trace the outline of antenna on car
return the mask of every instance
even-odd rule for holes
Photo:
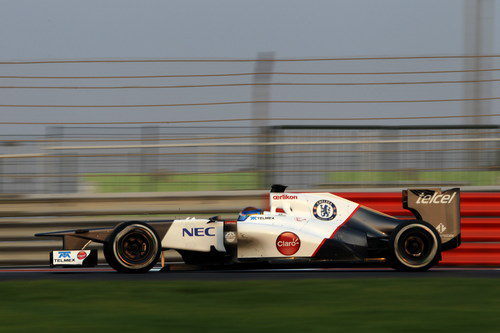
[[[288,186],[279,184],[273,184],[271,187],[271,188],[270,192],[275,193],[281,193],[285,192],[285,191]]]

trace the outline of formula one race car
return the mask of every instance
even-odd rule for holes
[[[403,207],[411,211],[416,218],[410,220],[393,217],[329,193],[284,193],[286,186],[273,184],[270,195],[270,211],[265,211],[250,207],[243,210],[236,221],[225,221],[218,218],[170,220],[150,222],[123,222],[112,228],[89,229],[42,233],[35,236],[61,237],[63,241],[63,250],[51,252],[50,266],[92,266],[97,264],[97,250],[84,250],[90,242],[102,243],[105,259],[110,266],[119,272],[138,273],[146,272],[156,265],[164,250],[177,250],[186,264],[215,268],[234,267],[254,267],[259,264],[276,266],[321,267],[350,263],[384,262],[396,269],[408,271],[424,271],[437,264],[441,259],[441,252],[458,247],[460,243],[460,189],[451,189],[443,192],[439,189],[416,189],[403,191]]]

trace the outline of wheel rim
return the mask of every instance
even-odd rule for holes
[[[434,233],[427,226],[418,224],[412,224],[401,229],[395,239],[395,250],[396,256],[399,260],[402,263],[406,266],[413,268],[418,268],[423,267],[432,262],[437,252],[438,245],[438,241]]]
[[[407,237],[404,243],[404,251],[405,255],[415,258],[418,258],[422,256],[425,252],[428,247],[428,246],[424,240],[420,237],[418,237],[414,235]]]
[[[139,269],[148,266],[154,259],[158,250],[158,243],[156,237],[149,229],[139,225],[133,225],[121,231],[117,236],[114,243],[114,251],[118,260],[124,265],[130,268]]]

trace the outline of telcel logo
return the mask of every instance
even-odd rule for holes
[[[59,254],[58,258],[71,258],[70,255],[70,251],[59,251],[58,254]]]
[[[431,196],[432,195],[426,195],[423,193],[420,194],[416,202],[418,204],[422,203],[423,204],[438,203],[446,204],[451,203],[454,199],[456,195],[455,191],[452,195],[444,194],[439,194],[435,193]]]
[[[191,237],[195,236],[197,237],[210,236],[215,236],[215,227],[209,227],[205,228],[201,227],[196,227],[198,228],[183,228],[182,231],[182,235],[183,237],[187,236]]]
[[[294,195],[282,194],[284,195],[274,195],[273,198],[275,200],[294,200],[298,199],[298,196]]]

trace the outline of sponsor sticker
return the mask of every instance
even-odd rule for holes
[[[420,193],[417,200],[416,201],[417,204],[447,204],[452,203],[456,195],[455,191],[452,195],[446,194],[438,194],[435,192],[431,195],[423,192],[421,193]]]
[[[297,195],[293,195],[283,194],[281,195],[273,195],[273,199],[276,200],[294,200],[298,199],[298,197]]]
[[[252,216],[251,215],[250,220],[274,220],[274,217],[270,216]]]
[[[443,223],[440,223],[436,228],[437,231],[441,234],[445,231],[446,231],[447,228],[446,227]]]
[[[198,227],[194,228],[183,228],[182,231],[182,237],[203,237],[207,236],[210,237],[214,237],[215,235],[215,227]]]
[[[277,237],[276,242],[276,247],[278,251],[282,254],[287,256],[295,254],[299,249],[301,244],[300,239],[297,235],[291,232],[283,232]]]
[[[83,262],[87,257],[91,250],[65,250],[61,251],[52,251],[52,265],[82,265]]]
[[[236,233],[232,231],[229,231],[225,233],[224,237],[226,242],[231,244],[236,242],[237,238]]]
[[[313,214],[317,219],[325,221],[329,221],[334,219],[336,217],[337,213],[337,209],[335,205],[330,201],[326,200],[319,200],[314,204],[313,209]]]
[[[58,258],[60,259],[67,258],[71,258],[70,253],[72,252],[70,251],[58,251]]]
[[[54,257],[54,263],[63,264],[70,264],[75,262],[75,259],[71,254],[72,251],[57,251],[55,256]]]
[[[53,259],[53,263],[56,264],[71,264],[75,263],[76,260],[75,259],[72,255],[72,251],[56,251]]]

